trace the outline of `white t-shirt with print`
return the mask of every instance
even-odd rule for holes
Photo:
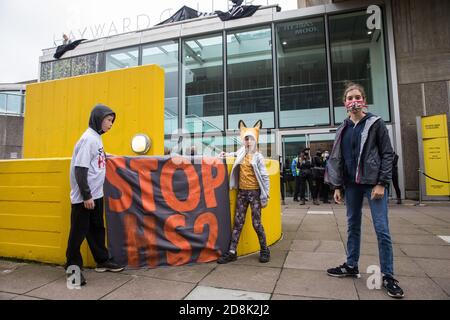
[[[88,176],[87,180],[93,200],[98,199],[103,197],[103,188],[106,170],[106,157],[104,152],[102,140],[101,136],[91,128],[88,128],[81,137],[75,146],[70,167],[70,181],[71,189],[70,196],[72,205],[73,204],[83,203],[83,199],[78,186],[75,176],[75,166],[88,168]]]

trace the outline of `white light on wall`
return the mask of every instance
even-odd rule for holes
[[[131,144],[132,151],[138,154],[146,154],[149,150],[151,147],[151,139],[145,134],[143,134],[139,133],[141,134],[136,134],[132,139]]]

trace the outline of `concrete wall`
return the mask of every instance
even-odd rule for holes
[[[405,181],[406,197],[413,198],[418,198],[418,177],[416,173],[419,166],[418,147],[416,121],[416,116],[450,113],[450,0],[432,0],[428,1],[416,0],[394,0],[392,4],[396,57],[397,61],[398,83],[403,152],[404,158],[404,172],[409,174],[405,174]]]
[[[15,157],[18,158],[22,158],[23,134],[23,130],[24,118],[20,116],[16,116],[0,115],[0,159],[10,159]]]

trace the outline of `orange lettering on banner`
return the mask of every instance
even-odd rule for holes
[[[137,225],[136,220],[136,216],[133,214],[125,214],[124,219],[124,229],[126,233],[126,244],[128,260],[128,265],[135,268],[139,267],[139,252],[138,239],[136,235]]]
[[[225,175],[225,168],[223,164],[219,161],[214,161],[211,165],[209,160],[207,165],[205,161],[206,160],[202,160],[202,168],[201,166],[202,173],[202,177],[205,200],[207,208],[213,208],[217,207],[217,203],[215,195],[215,189],[219,187],[223,183]],[[212,175],[213,168],[216,168],[217,173],[215,179]]]
[[[157,238],[156,233],[156,221],[154,216],[144,216],[144,237],[146,246],[147,260],[147,264],[151,267],[156,267],[158,264]]]
[[[124,225],[126,232],[126,244],[128,260],[128,265],[132,267],[139,267],[139,251],[142,247],[145,250],[147,263],[149,266],[154,267],[158,265],[158,259],[156,241],[156,227],[155,218],[152,216],[144,216],[144,236],[138,235],[137,218],[134,214],[126,214],[124,217]]]
[[[198,176],[193,165],[189,163],[184,163],[183,160],[176,160],[176,165],[173,158],[167,161],[162,168],[161,173],[160,182],[162,194],[168,206],[169,206],[174,210],[178,212],[187,212],[196,208],[199,204],[201,192]],[[179,200],[176,196],[173,189],[173,175],[177,169],[183,170],[188,182],[188,190],[187,188],[188,195],[187,199],[183,201]]]
[[[108,200],[110,210],[116,212],[121,212],[129,209],[132,203],[132,189],[130,185],[117,173],[117,169],[120,168],[126,169],[125,158],[112,158],[107,160],[107,175],[106,177],[109,183],[111,183],[114,187],[120,191],[121,195],[120,199],[116,199],[109,197]]]
[[[158,170],[158,159],[152,159],[147,158],[143,159],[132,159],[130,162],[130,166],[131,170],[138,172],[140,188],[142,196],[142,204],[145,211],[155,211],[155,205],[153,187],[151,177],[151,171]]]
[[[208,239],[206,245],[202,250],[196,262],[207,262],[215,260],[219,257],[221,253],[220,250],[215,250],[215,246],[218,235],[218,223],[215,215],[210,212],[206,212],[198,216],[195,221],[194,228],[194,233],[200,234],[204,232],[204,228],[206,224],[209,225],[209,232]]]
[[[180,249],[178,253],[167,251],[167,263],[170,265],[181,265],[189,262],[191,255],[192,248],[189,242],[183,237],[176,232],[176,227],[185,227],[185,217],[179,214],[175,214],[167,218],[164,227],[164,232],[166,239]]]

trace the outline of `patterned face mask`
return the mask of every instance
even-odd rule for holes
[[[345,102],[345,106],[347,110],[347,112],[350,111],[356,110],[358,109],[367,108],[367,106],[364,101],[365,100],[354,100],[352,101],[347,101]]]

